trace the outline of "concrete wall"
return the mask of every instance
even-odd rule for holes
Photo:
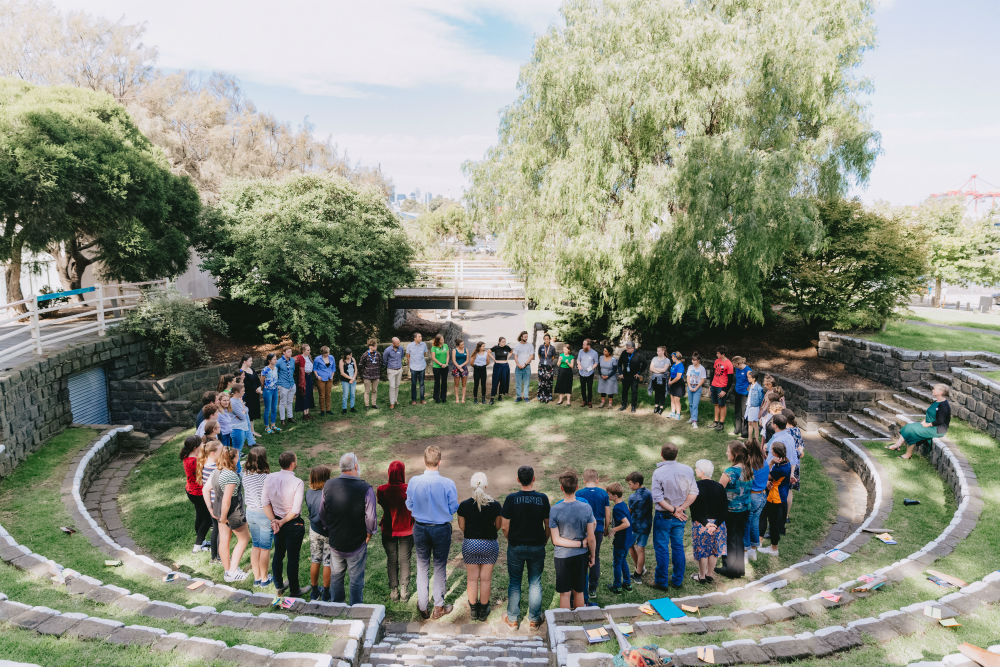
[[[953,412],[957,417],[966,421],[976,428],[985,431],[995,438],[1000,438],[1000,384],[976,373],[974,369],[956,368],[952,385],[952,394]]]
[[[800,427],[810,430],[815,430],[820,426],[846,417],[847,413],[860,412],[863,407],[868,406],[881,399],[886,399],[891,396],[892,390],[875,390],[831,389],[812,385],[800,380],[793,380],[772,371],[766,371],[772,375],[785,392],[786,405],[795,412]]]
[[[103,366],[110,383],[147,372],[148,366],[145,344],[135,337],[124,335],[110,335],[105,337],[73,345],[39,359],[24,363],[0,374],[0,477],[6,476],[10,470],[48,439],[68,426],[72,421],[67,380],[69,376],[83,370]]]

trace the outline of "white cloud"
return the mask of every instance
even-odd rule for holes
[[[558,0],[513,0],[493,3],[485,0],[407,0],[366,2],[291,0],[281,3],[248,0],[239,3],[219,0],[178,0],[170,3],[128,0],[55,0],[60,8],[79,9],[111,18],[121,17],[128,22],[146,22],[147,42],[159,47],[161,67],[227,71],[254,82],[289,86],[304,93],[331,96],[354,96],[362,94],[365,86],[412,88],[428,85],[444,85],[470,91],[512,91],[519,71],[519,62],[489,53],[487,49],[470,43],[454,21],[483,23],[496,14],[538,33],[554,18]]]

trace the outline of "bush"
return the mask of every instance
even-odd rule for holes
[[[187,367],[201,365],[211,361],[206,346],[206,335],[210,333],[226,334],[228,328],[219,315],[201,303],[192,300],[173,290],[150,290],[135,309],[129,312],[122,326],[124,330],[142,337],[149,346],[150,363],[156,373],[169,374]]]

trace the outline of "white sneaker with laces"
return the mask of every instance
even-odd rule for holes
[[[757,549],[755,548],[751,548],[747,550],[747,556],[750,561],[756,561],[757,559]]]
[[[225,582],[229,583],[243,581],[248,577],[248,573],[244,571],[240,570],[233,570],[224,574],[224,578]]]
[[[779,556],[779,550],[773,546],[768,547],[763,547],[759,549],[759,553],[772,556]]]
[[[199,544],[195,544],[192,549],[192,553],[200,553],[202,550],[202,546]]]

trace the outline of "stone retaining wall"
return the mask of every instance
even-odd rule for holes
[[[777,382],[785,392],[786,405],[795,412],[801,428],[812,431],[822,425],[846,418],[847,414],[853,412],[860,412],[862,408],[879,400],[890,398],[892,393],[890,389],[878,390],[830,389],[817,386],[798,380],[793,380],[773,371],[767,371]]]
[[[70,375],[95,367],[103,367],[110,382],[148,372],[146,345],[139,339],[126,334],[114,334],[98,340],[73,345],[47,356],[20,365],[8,371],[0,372],[0,478],[7,476],[13,468],[50,438],[69,426],[72,421],[67,380]]]
[[[977,373],[972,369],[953,368],[952,399],[954,415],[976,428],[985,431],[994,438],[1000,438],[1000,384]]]
[[[182,372],[160,378],[149,377],[114,380],[110,384],[110,406],[111,418],[114,423],[127,423],[154,434],[181,424],[193,424],[193,420],[201,405],[200,398],[203,392],[216,388],[219,376],[226,373],[233,373],[240,366],[236,361]]]

